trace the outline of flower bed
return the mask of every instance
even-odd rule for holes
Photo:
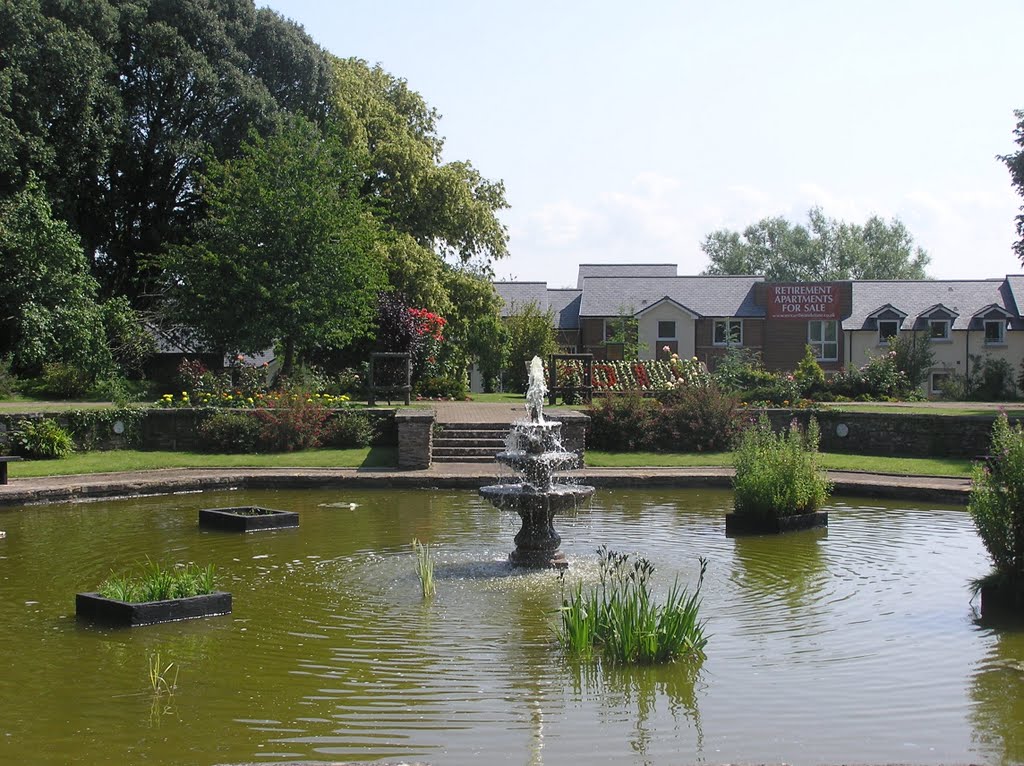
[[[612,360],[594,361],[592,368],[592,386],[595,393],[638,392],[664,391],[683,385],[705,385],[711,378],[705,366],[694,357],[686,361],[674,354],[669,360],[642,360],[630,361]],[[569,387],[579,385],[582,378],[583,362],[558,362],[557,387]],[[545,378],[549,380],[549,369],[545,363]]]

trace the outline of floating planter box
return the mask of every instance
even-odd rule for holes
[[[219,615],[229,614],[232,610],[232,598],[231,593],[217,591],[207,594],[168,600],[134,603],[105,598],[97,593],[76,593],[76,617],[117,626],[137,626]]]
[[[981,612],[983,617],[1008,617],[1012,615],[1019,615],[1024,617],[1024,589],[1017,587],[986,584],[980,588]]]
[[[823,511],[775,517],[762,517],[733,513],[726,513],[726,536],[757,534],[776,534],[785,532],[828,527],[828,513]]]
[[[269,509],[256,506],[234,507],[212,509],[200,509],[199,514],[199,526],[204,527],[232,531],[246,532],[293,527],[299,527],[298,513],[294,512]]]

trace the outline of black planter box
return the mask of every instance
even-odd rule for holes
[[[824,511],[774,517],[761,517],[732,513],[726,514],[726,536],[745,535],[772,534],[827,527],[828,521],[828,513]]]
[[[205,595],[151,602],[131,603],[105,598],[96,593],[76,593],[76,617],[117,626],[137,626],[219,615],[229,614],[232,610],[232,598],[230,593],[218,591]]]
[[[983,617],[1007,617],[1017,615],[1024,617],[1024,588],[1012,585],[983,585],[980,590],[981,604],[981,612]]]
[[[232,531],[248,532],[274,529],[299,527],[298,513],[251,506],[210,509],[200,509],[199,514],[199,526],[208,528]]]

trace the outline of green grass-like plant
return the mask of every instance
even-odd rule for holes
[[[164,694],[173,695],[177,685],[178,669],[173,661],[164,666],[161,661],[161,654],[157,651],[149,655],[148,662],[149,679],[152,693],[157,696]],[[173,678],[169,675],[173,668],[174,673]]]
[[[700,574],[693,592],[688,592],[675,581],[663,605],[652,603],[650,580],[655,568],[646,558],[638,557],[631,561],[630,555],[617,553],[604,546],[598,549],[601,576],[599,587],[585,594],[580,583],[563,597],[556,637],[564,652],[571,657],[590,661],[596,654],[609,663],[645,665],[665,663],[682,659],[699,662],[704,659],[707,640],[704,632],[705,622],[699,619],[700,593],[707,566],[707,560],[700,558]]]
[[[831,491],[831,484],[819,463],[818,445],[820,436],[816,419],[812,417],[804,433],[794,421],[786,431],[774,433],[766,416],[762,415],[756,423],[745,431],[734,454],[734,508],[737,513],[766,518],[785,516],[814,512],[827,500]]]
[[[433,560],[429,545],[422,544],[416,538],[412,542],[412,546],[417,558],[416,565],[416,572],[421,584],[421,591],[424,598],[432,597],[436,592],[433,576]]]
[[[203,567],[190,563],[182,567],[166,568],[155,562],[147,562],[140,573],[125,573],[111,576],[99,586],[98,593],[105,598],[132,603],[140,603],[190,597],[214,592],[214,568],[212,564]]]
[[[986,583],[1005,587],[1024,587],[1024,429],[1019,423],[1011,426],[1004,412],[994,422],[989,459],[975,466],[968,508],[979,535],[994,564],[993,572],[973,583],[976,590]]]

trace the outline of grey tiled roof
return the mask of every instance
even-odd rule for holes
[[[843,330],[875,329],[866,319],[879,308],[887,304],[907,314],[902,327],[909,329],[914,328],[914,323],[922,313],[938,305],[943,305],[957,314],[952,326],[954,330],[967,330],[973,317],[983,309],[992,305],[998,306],[1017,316],[1017,306],[1007,279],[939,281],[853,281],[851,315],[843,321]],[[1014,322],[1013,328],[1024,326]]]
[[[677,277],[677,264],[665,264],[580,264],[578,274],[577,289],[582,289],[585,277],[621,277],[625,276],[638,277]]]
[[[548,289],[545,282],[493,282],[496,292],[503,301],[501,316],[506,317],[530,302],[535,303],[541,311],[553,310],[555,327],[562,330],[579,329],[579,311],[581,291],[574,289]]]
[[[704,317],[761,317],[765,315],[764,309],[754,304],[753,288],[756,283],[765,281],[761,276],[702,276],[668,277],[619,276],[615,277],[589,277],[585,279],[580,311],[580,316],[617,316],[624,310],[635,313],[666,297]]]
[[[503,302],[501,316],[506,317],[525,305],[531,302],[535,303],[542,311],[546,311],[548,306],[547,293],[547,287],[545,282],[494,282],[493,284],[496,292]]]
[[[1024,275],[1007,275],[1006,279],[1009,290],[1016,306],[1015,314],[1021,314],[1024,310]]]
[[[582,290],[566,289],[549,289],[547,292],[548,304],[555,314],[555,326],[560,330],[579,329],[579,313],[582,294]]]

